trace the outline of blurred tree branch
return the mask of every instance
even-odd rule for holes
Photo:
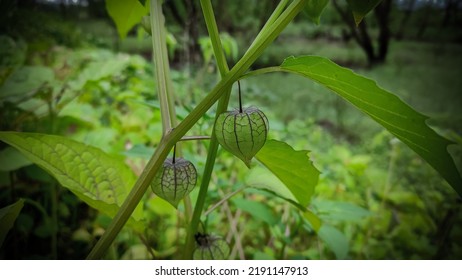
[[[358,26],[356,26],[351,11],[348,6],[339,4],[337,0],[332,0],[335,9],[340,15],[342,20],[348,27],[350,34],[364,51],[367,57],[368,63],[371,66],[378,64],[384,63],[387,55],[390,36],[389,21],[389,16],[391,8],[391,0],[383,0],[374,10],[374,14],[376,18],[379,30],[379,34],[377,39],[378,47],[377,51],[374,48],[373,40],[370,35],[368,29],[365,17]]]

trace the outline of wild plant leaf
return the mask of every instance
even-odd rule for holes
[[[348,69],[339,66],[326,58],[315,56],[288,57],[281,66],[281,70],[302,75],[315,81],[330,89],[345,99],[385,128],[418,154],[443,176],[458,194],[462,196],[462,179],[451,157],[446,148],[451,142],[439,135],[424,122],[429,118],[417,112],[393,94],[379,87],[374,81],[359,75]]]
[[[11,102],[16,102],[34,94],[37,90],[45,84],[50,82],[54,80],[54,74],[53,70],[47,67],[41,66],[26,66],[17,70],[7,78],[7,80],[0,87],[0,102],[7,100]]]
[[[309,222],[310,227],[316,232],[320,232],[319,231],[322,225],[322,221],[321,220],[317,215],[312,212],[308,210],[304,212],[303,211],[302,215],[304,219],[308,222]]]
[[[265,222],[270,225],[275,225],[278,221],[277,217],[272,210],[268,205],[258,201],[249,200],[242,198],[235,198],[231,201],[236,207],[248,213],[257,219]]]
[[[379,4],[382,0],[347,0],[351,10],[352,10],[356,25],[360,25],[359,24],[366,15]]]
[[[320,200],[315,200],[311,205],[315,208],[318,215],[322,220],[337,221],[343,221],[356,222],[360,221],[371,214],[368,210],[354,204],[347,202],[336,201]]]
[[[119,35],[121,39],[125,38],[130,29],[140,22],[143,17],[149,12],[138,0],[106,0],[106,9],[108,13],[111,17],[115,23]]]
[[[84,144],[64,137],[51,135],[32,133],[4,132],[0,132],[0,140],[14,147],[30,160],[45,170],[57,180],[62,186],[67,188],[82,200],[92,207],[111,217],[115,215],[134,183],[135,179],[133,172],[119,159],[111,157],[99,149]],[[139,206],[135,211],[132,216],[136,221],[142,218],[142,210]]]
[[[320,17],[323,11],[327,4],[328,4],[329,0],[309,0],[304,10],[310,19],[312,21],[319,26],[320,22]]]
[[[288,188],[284,184],[279,178],[267,169],[262,167],[256,166],[251,169],[248,173],[245,180],[246,185],[253,188],[260,189],[267,191],[274,194],[279,197],[296,204],[299,205],[296,198]],[[298,207],[302,207],[301,205]]]
[[[287,187],[296,199],[302,206],[306,207],[308,204],[314,191],[314,188],[317,184],[320,172],[315,168],[307,155],[309,151],[304,150],[300,151],[296,151],[290,146],[287,143],[275,140],[268,140],[260,151],[257,153],[256,158],[272,172]]]
[[[320,228],[322,223],[320,218],[315,214],[299,203],[292,193],[287,187],[280,179],[270,171],[262,167],[256,167],[252,168],[246,177],[245,182],[247,186],[264,191],[282,199],[290,203],[303,213],[300,213],[304,219],[308,222],[311,228],[317,232]]]
[[[326,244],[334,253],[337,259],[344,259],[347,257],[349,249],[348,239],[343,233],[336,228],[332,226],[324,224],[321,227],[318,232],[318,235],[321,240],[326,243]]]
[[[23,207],[24,203],[24,199],[19,199],[16,203],[12,204],[0,209],[0,249],[6,236],[9,231],[13,226],[15,221]]]

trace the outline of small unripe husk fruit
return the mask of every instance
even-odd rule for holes
[[[196,243],[196,248],[193,253],[193,260],[223,260],[227,259],[230,253],[230,249],[228,243],[221,237],[214,235],[198,233],[195,235]]]
[[[196,184],[197,178],[197,173],[193,164],[189,161],[182,158],[175,158],[175,160],[169,158],[164,161],[162,169],[158,171],[155,178],[151,184],[151,188],[155,194],[167,201],[176,208],[181,200],[183,198],[192,191]]]
[[[255,155],[263,146],[266,140],[269,128],[268,121],[264,113],[255,107],[248,107],[241,110],[237,109],[220,114],[217,119],[215,125],[215,134],[220,145],[225,149],[239,158],[250,168],[250,164],[251,160]]]

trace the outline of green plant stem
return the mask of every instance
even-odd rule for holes
[[[201,0],[200,2],[204,17],[206,25],[212,45],[213,50],[217,63],[220,74],[222,78],[229,72],[229,67],[227,63],[226,58],[224,54],[222,45],[215,17],[213,12],[213,8],[210,0]]]
[[[213,129],[212,134],[201,184],[192,219],[188,232],[184,253],[184,259],[191,259],[194,247],[194,234],[196,233],[200,218],[205,202],[206,196],[218,149],[218,144]],[[228,71],[228,66],[223,51],[215,18],[210,0],[201,0],[201,5],[209,35],[211,39],[213,51],[216,58],[220,74],[223,78]],[[283,0],[278,5],[261,31],[257,36],[255,40],[244,56],[236,65],[234,70],[245,57],[252,54],[258,48],[260,43],[269,37],[262,37],[267,36],[271,31],[272,24],[276,22],[277,19],[281,14],[289,1]],[[228,105],[231,88],[230,86],[228,90],[220,100],[217,107],[216,118],[225,111]],[[283,30],[281,29],[278,34]],[[277,36],[276,35],[271,41]]]
[[[165,19],[162,12],[161,0],[155,0],[151,2],[150,9],[150,16],[152,35],[153,56],[153,60],[157,91],[159,99],[163,131],[164,136],[175,124],[175,113],[172,99],[173,97],[168,60],[168,55],[166,47],[163,46],[166,45],[165,26],[164,28]]]
[[[392,185],[392,180],[395,170],[396,162],[398,158],[399,154],[399,143],[397,139],[393,139],[391,140],[392,150],[390,156],[388,168],[387,172],[387,176],[384,187],[383,187],[381,203],[380,204],[380,211],[383,211],[385,204],[386,200],[388,199],[388,195],[391,189]]]
[[[150,13],[153,53],[153,60],[156,83],[159,100],[163,130],[163,135],[177,125],[177,122],[175,108],[175,96],[171,79],[166,39],[165,18],[162,12],[161,0],[156,0],[150,6]],[[191,217],[191,204],[189,198],[185,197],[184,201],[185,205],[185,210],[186,220],[189,221]],[[175,149],[179,158],[182,154],[181,145],[179,143]]]
[[[192,211],[193,211],[191,199],[189,195],[186,195],[183,200],[185,208],[185,215],[186,225],[190,225],[189,224],[192,218]]]
[[[123,227],[140,201],[157,171],[159,170],[173,145],[185,135],[189,130],[210,108],[218,99],[224,95],[226,91],[251,65],[260,56],[263,51],[280,33],[287,25],[302,9],[306,0],[295,0],[283,13],[268,30],[266,30],[260,39],[238,62],[211,91],[188,115],[175,129],[167,131],[161,140],[155,152],[149,161],[122,205],[109,226],[103,235],[98,241],[86,259],[100,259]]]
[[[232,197],[238,193],[242,191],[247,187],[245,186],[244,186],[226,195],[218,202],[209,208],[204,214],[204,216],[206,216],[208,215],[214,210],[222,204],[227,201]]]
[[[194,236],[197,231],[204,205],[213,170],[218,149],[218,142],[213,128],[207,155],[207,157],[199,192],[196,202],[191,222],[188,228],[184,253],[184,259],[191,259],[194,247]],[[221,77],[223,78],[229,71],[229,67],[224,54],[221,41],[219,34],[218,29],[210,0],[202,0],[200,1],[207,28],[211,41],[213,50]],[[228,86],[224,94],[219,101],[217,107],[215,119],[227,109],[231,91],[231,86]]]
[[[210,140],[211,138],[211,136],[185,136],[181,138],[180,141],[184,141],[201,140]]]

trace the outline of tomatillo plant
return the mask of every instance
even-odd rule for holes
[[[112,221],[89,254],[88,259],[102,259],[118,234],[127,222],[136,227],[142,218],[140,202],[150,185],[156,194],[177,208],[182,199],[185,205],[186,237],[184,244],[184,258],[227,258],[229,251],[222,239],[213,235],[199,233],[199,227],[217,154],[219,144],[238,157],[249,167],[253,156],[286,187],[282,197],[296,208],[302,218],[315,233],[321,232],[322,220],[308,209],[319,174],[307,155],[308,151],[296,151],[286,143],[267,138],[269,124],[266,117],[257,107],[243,108],[241,101],[239,108],[233,111],[227,111],[232,85],[242,79],[275,71],[293,73],[310,79],[328,88],[384,127],[423,158],[462,196],[462,179],[446,147],[452,143],[439,135],[425,124],[427,117],[417,112],[391,93],[377,86],[375,82],[337,65],[324,57],[312,56],[288,57],[281,65],[252,71],[248,70],[265,50],[302,9],[311,9],[309,15],[318,20],[325,6],[326,0],[281,0],[255,39],[245,53],[230,70],[227,64],[210,0],[200,0],[205,22],[221,78],[213,88],[181,122],[177,122],[175,111],[175,97],[171,80],[166,39],[165,20],[162,11],[162,0],[153,0],[144,7],[136,0],[109,0],[117,3],[117,9],[125,5],[134,13],[130,18],[116,16],[108,4],[109,13],[116,22],[121,38],[128,32],[127,24],[136,19],[140,20],[149,13],[143,20],[145,27],[151,31],[155,77],[161,112],[163,133],[157,148],[140,175],[135,179],[133,173],[123,163],[117,162],[100,150],[66,138],[52,135],[14,132],[0,132],[0,140],[18,149],[31,161],[49,172],[62,186],[67,188],[89,205],[112,217]],[[197,199],[193,205],[188,195],[197,182],[196,168],[181,156],[180,140],[209,139],[206,163],[203,169]],[[210,136],[193,137],[185,135],[206,113],[217,102],[214,128]],[[352,1],[348,1],[357,23],[381,0],[367,1]],[[173,148],[175,153],[171,159],[166,159]],[[99,193],[98,188],[111,190]],[[201,232],[207,232],[204,227]]]

